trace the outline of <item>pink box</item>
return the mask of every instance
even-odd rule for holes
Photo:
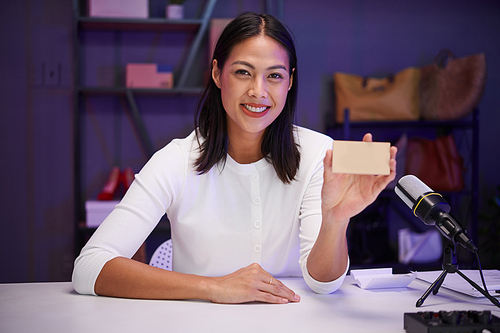
[[[173,76],[172,67],[167,65],[147,64],[149,63],[141,64],[136,64],[132,63],[126,65],[126,87],[131,88],[158,88],[169,89],[173,88]]]
[[[88,0],[88,15],[92,17],[102,17],[125,18],[148,18],[148,14],[149,10],[148,6],[148,0]]]

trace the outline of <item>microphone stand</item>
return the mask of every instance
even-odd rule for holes
[[[422,296],[416,303],[416,307],[420,307],[432,291],[433,295],[437,294],[445,278],[448,273],[457,273],[482,294],[495,305],[500,308],[499,300],[495,298],[473,281],[470,279],[459,270],[455,253],[454,249],[450,246],[446,246],[444,249],[442,268],[443,266],[443,271],[440,275],[430,286]]]

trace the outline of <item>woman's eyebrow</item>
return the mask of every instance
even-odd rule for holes
[[[252,69],[255,69],[255,67],[251,64],[245,61],[238,60],[234,62],[233,61],[232,65],[243,65],[248,67]],[[266,70],[269,70],[282,69],[288,72],[287,68],[283,65],[275,65],[267,68]]]

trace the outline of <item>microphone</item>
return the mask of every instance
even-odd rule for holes
[[[435,192],[424,183],[420,179],[413,175],[406,175],[399,180],[395,187],[395,192],[409,208],[413,211],[414,215],[428,225],[435,225],[442,235],[451,240],[454,244],[459,243],[465,248],[474,253],[478,251],[478,249],[473,242],[467,235],[458,221],[450,214],[450,206],[446,200],[440,194]]]

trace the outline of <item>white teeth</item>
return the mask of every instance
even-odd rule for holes
[[[249,105],[245,104],[244,103],[244,107],[248,110],[252,112],[259,113],[260,113],[266,110],[268,108],[266,107],[253,107]]]

